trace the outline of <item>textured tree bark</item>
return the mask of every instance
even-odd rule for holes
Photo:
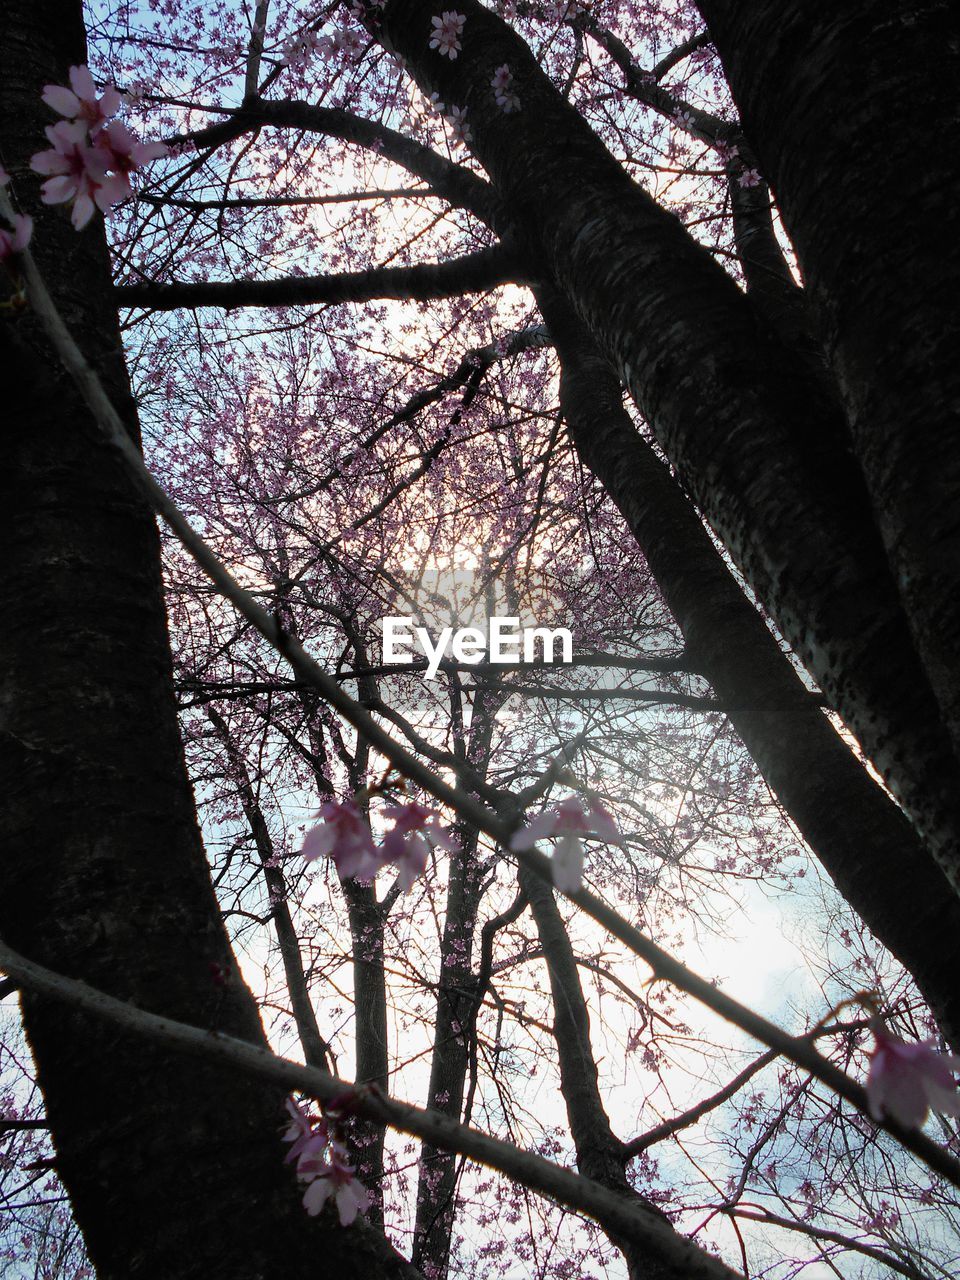
[[[908,6],[887,0],[843,0],[824,6],[805,0],[701,0],[699,7],[708,21],[740,109],[796,249],[809,295],[848,413],[856,449],[917,643],[960,754],[960,519],[957,506],[960,489],[960,320],[956,303],[960,282],[960,169],[956,161],[960,130],[960,12],[951,0],[921,0]]]
[[[426,0],[389,0],[383,15],[384,40],[403,55],[422,88],[468,110],[474,151],[489,173],[526,254],[563,289],[617,368],[671,461],[777,623],[923,833],[956,888],[960,885],[960,771],[911,637],[835,395],[825,397],[801,360],[778,342],[737,287],[672,217],[636,186],[581,118],[543,76],[524,43],[476,0],[464,0],[463,55],[451,62],[427,48],[432,9]],[[495,67],[509,64],[522,109],[505,116],[494,107],[489,83]],[[816,151],[807,151],[804,162],[815,163]]]
[[[388,1032],[384,950],[385,909],[377,900],[374,886],[348,880],[340,883],[348,909],[353,957],[356,1051],[355,1078],[358,1084],[374,1085],[387,1092],[389,1088]],[[356,1127],[357,1173],[375,1196],[375,1203],[371,1210],[372,1220],[383,1223],[382,1182],[384,1167],[385,1128],[368,1121],[358,1121]]]
[[[0,749],[5,779],[0,870],[0,935],[45,965],[156,1012],[262,1043],[257,1010],[232,957],[209,878],[179,741],[160,579],[159,539],[152,517],[52,357],[31,315],[7,311],[0,325],[0,350],[7,393],[0,503],[4,557],[0,643]],[[164,1053],[50,1000],[23,996],[23,1014],[50,1120],[57,1164],[98,1274],[103,1277],[403,1276],[412,1272],[375,1231],[307,1218],[280,1140],[283,1095],[223,1069]],[[0,121],[4,163],[32,205],[37,183],[26,168],[49,120],[39,96],[45,81],[64,82],[68,65],[85,61],[80,5],[56,0],[11,0],[3,6],[0,58]],[[36,256],[65,318],[135,432],[135,422],[112,301],[108,255],[100,225],[75,233],[60,208],[37,216]]]
[[[351,938],[355,1020],[355,1082],[379,1087],[386,1093],[389,1089],[389,1058],[384,937],[390,904],[378,901],[375,886],[350,879],[340,881],[340,889],[346,904]],[[382,1227],[385,1126],[368,1119],[355,1119],[352,1130],[353,1148],[358,1176],[374,1197],[367,1215],[371,1222]],[[308,735],[312,769],[318,795],[329,801],[337,797],[330,780],[330,763],[318,696],[311,690],[299,690],[298,697]],[[370,745],[359,735],[352,758],[338,743],[342,763],[346,765],[352,791],[357,792],[368,783]],[[369,665],[352,620],[346,615],[341,619],[352,633],[358,670]],[[364,675],[359,682],[360,698],[368,700],[377,697],[376,678]],[[292,611],[284,611],[284,625],[295,634],[297,621]],[[282,564],[289,569],[284,552]]]
[[[389,1089],[389,1060],[384,935],[389,907],[378,900],[375,886],[350,879],[339,881],[347,908],[351,939],[355,1025],[355,1079],[358,1084],[373,1085],[386,1093]],[[356,1119],[352,1133],[358,1175],[374,1196],[368,1215],[378,1226],[383,1223],[383,1190],[385,1127],[370,1120]],[[329,779],[324,728],[318,712],[317,697],[303,691],[300,696],[308,728],[318,794],[333,800],[335,793]],[[370,744],[359,734],[353,758],[340,754],[348,769],[351,788],[355,794],[368,783]],[[367,675],[358,682],[361,699],[376,695],[376,680]],[[359,669],[369,665],[358,642],[356,654]]]
[[[804,291],[793,278],[774,229],[770,188],[764,183],[752,188],[741,188],[732,165],[728,165],[728,184],[734,240],[748,295],[760,317],[768,322],[772,330],[805,364],[810,376],[820,382],[826,397],[837,395],[827,371],[824,353],[816,337]]]
[[[960,903],[906,819],[863,768],[826,719],[721,558],[679,485],[637,432],[623,406],[620,382],[611,366],[557,293],[540,290],[537,297],[561,358],[561,404],[576,450],[622,511],[681,630],[694,666],[708,679],[765,780],[846,900],[913,976],[952,1044],[960,1047]]]

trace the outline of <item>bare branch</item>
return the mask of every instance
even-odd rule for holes
[[[192,309],[205,306],[232,307],[286,306],[321,303],[365,302],[376,299],[393,299],[423,301],[492,289],[507,283],[525,283],[526,273],[502,246],[494,246],[450,261],[403,267],[380,267],[361,271],[260,281],[251,280],[145,283],[121,286],[115,291],[120,306],[147,307],[157,310]]]
[[[491,187],[483,179],[424,146],[387,127],[344,110],[320,107],[297,101],[258,101],[230,114],[226,121],[181,137],[168,139],[171,143],[193,142],[199,149],[217,146],[263,127],[292,127],[353,143],[367,148],[403,167],[426,183],[452,205],[465,208],[489,226],[495,226],[500,218],[499,203]]]
[[[258,0],[255,11],[248,51],[245,73],[244,94],[245,101],[255,98],[257,89],[269,4],[269,0]]]

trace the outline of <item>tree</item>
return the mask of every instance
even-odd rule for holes
[[[27,169],[51,117],[39,92],[86,58],[77,6],[9,5],[2,56],[2,158],[21,204],[37,217],[32,248],[59,310],[135,440],[138,426],[120,345],[125,344],[154,464],[222,557],[273,611],[262,629],[295,671],[217,601],[173,544],[166,557],[176,668],[169,659],[156,532],[146,502],[49,343],[31,286],[2,322],[14,427],[3,509],[11,551],[5,581],[8,795],[0,938],[50,969],[159,1014],[263,1046],[266,1040],[219,918],[222,907],[239,944],[256,896],[244,850],[254,852],[305,1062],[333,1065],[316,1007],[339,964],[289,867],[293,793],[373,799],[399,785],[379,726],[390,725],[419,759],[457,779],[445,903],[423,890],[438,925],[439,978],[409,962],[410,1019],[432,1035],[428,1107],[461,1120],[492,1081],[508,1124],[520,1097],[501,1069],[508,1006],[490,983],[522,916],[520,961],[542,956],[553,1003],[550,1040],[581,1184],[608,1192],[595,1215],[634,1275],[729,1274],[664,1221],[690,1204],[648,1169],[624,1171],[655,1139],[623,1144],[606,1116],[577,927],[528,860],[515,878],[494,843],[571,768],[599,784],[621,822],[639,789],[662,788],[625,848],[589,862],[594,884],[648,905],[653,932],[666,931],[672,857],[706,839],[772,884],[776,831],[738,743],[855,915],[911,976],[946,1040],[959,1047],[957,552],[954,158],[931,123],[955,124],[959,21],[948,5],[702,3],[695,9],[522,6],[501,15],[468,0],[440,14],[422,0],[356,5],[342,25],[311,11],[200,9],[167,32],[147,15],[98,14],[92,30],[101,81],[135,89],[140,113],[179,147],[112,224],[117,288],[97,224],[76,235],[57,209],[40,210]],[[303,1215],[277,1139],[284,1091],[116,1029],[25,984],[22,1006],[62,1177],[98,1273],[299,1275],[317,1263],[355,1275],[457,1274],[477,1261],[454,1240],[465,1136],[421,1149],[411,1266],[383,1240],[383,1202],[351,1228]],[[420,678],[377,669],[375,620],[400,602],[436,622],[421,582],[395,565],[398,540],[429,566],[470,544],[483,596],[497,580],[512,610],[552,598],[580,620],[581,661],[644,671],[613,689],[579,671],[465,678],[457,663],[443,667],[443,698],[419,706]],[[398,893],[332,877],[349,928],[357,1045],[352,1150],[375,1188],[390,1170],[379,1094],[396,1071],[388,1047]],[[796,1047],[776,1104],[737,1102],[762,1130],[720,1211],[734,1222],[763,1150],[788,1131],[800,1188],[819,1163],[831,1188],[815,1207],[826,1220],[846,1195],[820,1138],[825,1125],[869,1165],[875,1133],[823,1100]],[[882,1247],[826,1225],[811,1235],[915,1276],[931,1265],[876,1206],[881,1174],[874,1168],[857,1210]],[[190,779],[228,840],[213,892],[190,794]],[[357,692],[332,710],[298,653],[303,642]],[[724,750],[742,782],[727,817],[720,780],[707,807],[695,782]],[[816,1200],[767,1167],[765,1188],[802,1227]],[[852,1063],[863,1021],[840,1021],[834,1057]],[[188,776],[177,735],[174,684],[186,709]],[[665,841],[663,798],[677,789],[684,797]],[[736,1094],[730,1084],[690,1115],[705,1116]],[[426,926],[404,899],[407,944]],[[454,372],[437,373],[437,353],[453,344]],[[673,1015],[632,995],[648,1021]],[[444,509],[454,493],[474,532]],[[378,300],[428,303],[417,316]],[[665,1119],[662,1140],[693,1121]],[[767,1058],[733,1082],[745,1089]]]

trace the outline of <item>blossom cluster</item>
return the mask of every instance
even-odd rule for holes
[[[392,865],[398,868],[398,885],[407,893],[418,877],[425,871],[431,847],[456,848],[452,833],[440,825],[436,812],[415,802],[384,808],[383,816],[394,823],[380,844],[376,844],[370,827],[352,799],[342,802],[329,801],[323,804],[313,816],[321,821],[306,833],[301,853],[309,862],[323,856],[331,857],[341,879],[372,880],[383,866]]]
[[[434,16],[431,20],[433,29],[429,43],[429,47],[438,51],[439,55],[455,60],[462,48],[461,39],[466,17],[454,11],[445,11],[439,16]]]
[[[286,1162],[295,1162],[298,1179],[307,1184],[303,1202],[308,1214],[317,1216],[331,1196],[336,1204],[341,1224],[346,1227],[370,1206],[371,1194],[355,1176],[355,1170],[349,1163],[347,1150],[335,1137],[328,1117],[323,1116],[315,1120],[310,1117],[304,1108],[292,1099],[288,1099],[285,1105],[292,1121],[282,1139],[292,1144]]]
[[[444,114],[444,119],[451,131],[454,143],[468,144],[472,138],[472,131],[466,120],[467,108],[454,105]]]
[[[551,863],[553,880],[556,887],[566,893],[576,892],[581,887],[585,860],[583,838],[592,837],[607,843],[623,845],[623,838],[612,816],[595,795],[588,793],[586,808],[578,796],[570,795],[553,807],[544,810],[527,825],[515,833],[510,842],[512,850],[520,851],[532,848],[539,840],[554,838],[556,842]]]
[[[513,74],[508,64],[504,63],[497,68],[491,81],[491,85],[494,91],[496,105],[506,114],[520,110],[520,100],[513,87]]]
[[[74,66],[69,71],[70,87],[47,84],[42,95],[44,103],[65,118],[44,130],[52,147],[31,157],[31,168],[49,179],[42,186],[42,201],[48,205],[73,201],[71,220],[78,231],[90,221],[96,207],[103,212],[132,195],[131,175],[153,160],[168,153],[166,146],[159,142],[141,143],[124,124],[114,118],[122,103],[122,96],[116,88],[108,85],[101,96],[87,66]]]
[[[364,51],[365,43],[363,35],[354,29],[337,26],[330,35],[309,31],[301,32],[290,37],[284,44],[281,51],[281,62],[293,69],[304,66],[315,55],[320,55],[326,62],[336,62],[356,58]]]
[[[737,175],[737,182],[741,189],[755,188],[761,184],[762,176],[756,168],[748,167],[740,156],[738,146],[721,139],[714,143],[714,148],[724,165],[732,167]]]

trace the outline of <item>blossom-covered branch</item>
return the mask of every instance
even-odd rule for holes
[[[57,310],[28,251],[22,258],[30,299],[64,365],[75,381],[105,436],[124,461],[152,507],[161,516],[217,589],[288,662],[299,677],[313,683],[329,705],[342,714],[399,772],[505,847],[510,845],[519,826],[516,813],[494,814],[462,788],[448,784],[421,760],[399,744],[304,648],[231,574],[148,470],[97,376],[76,345]],[[582,888],[566,895],[651,967],[656,976],[677,986],[739,1028],[810,1073],[863,1113],[870,1111],[865,1089],[809,1045],[723,992],[670,955],[601,899]],[[908,1149],[954,1185],[960,1187],[960,1162],[929,1138],[888,1117],[879,1123]],[[553,882],[552,862],[535,848],[513,850],[518,861],[545,880]],[[0,189],[0,214],[12,215],[8,199]]]
[[[233,1037],[179,1023],[120,1001],[86,984],[52,972],[32,962],[0,943],[0,967],[30,990],[70,1004],[137,1035],[208,1060],[220,1060],[246,1073],[337,1107],[349,1106],[350,1111],[416,1136],[441,1149],[454,1151],[495,1169],[570,1208],[590,1216],[618,1235],[644,1242],[680,1280],[736,1280],[737,1273],[678,1234],[662,1217],[552,1162],[460,1124],[440,1113],[427,1111],[342,1080],[319,1069],[295,1063]]]

